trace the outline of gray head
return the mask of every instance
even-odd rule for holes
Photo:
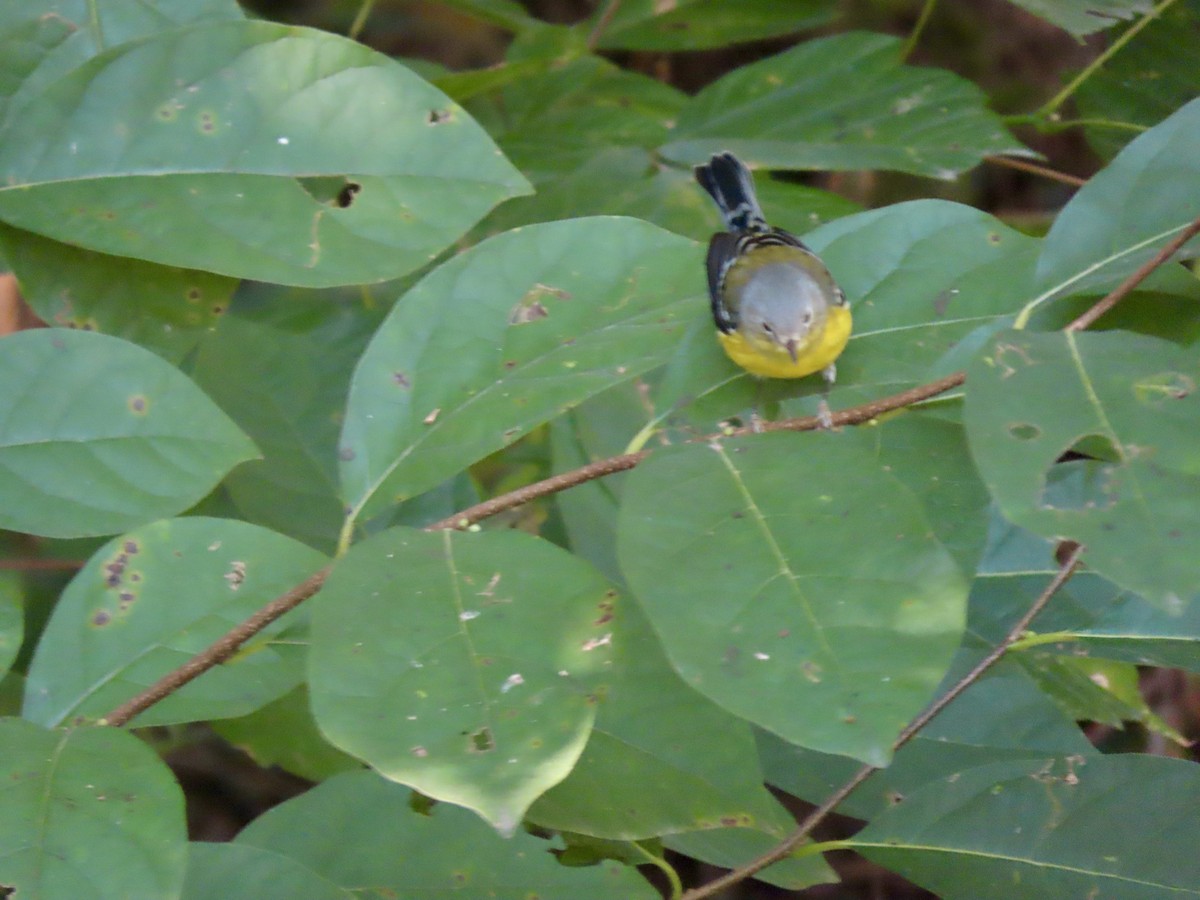
[[[826,288],[803,266],[789,262],[773,262],[758,267],[747,279],[741,290],[738,307],[739,330],[748,336],[768,341],[787,351],[795,359],[798,351],[804,347],[810,335],[821,330],[824,326],[829,306],[835,299],[830,289]]]

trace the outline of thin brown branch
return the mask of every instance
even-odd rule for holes
[[[996,646],[967,674],[904,729],[893,744],[893,752],[906,744],[934,718],[971,686],[1006,653],[1010,646],[1027,631],[1032,621],[1073,574],[1079,563],[1084,548],[1078,544],[1071,544],[1056,573],[1041,594]],[[788,856],[809,837],[815,828],[856,789],[879,769],[865,764],[805,818],[784,841],[748,863],[696,889],[682,895],[681,900],[699,900],[714,896]]]
[[[449,529],[463,529],[478,522],[541,497],[557,493],[583,483],[633,468],[648,456],[651,451],[644,450],[599,460],[575,469],[514,490],[475,505],[444,519],[425,526],[426,531],[435,531]]]
[[[560,492],[588,481],[634,468],[652,452],[644,450],[599,460],[568,472],[559,474],[480,503],[454,515],[426,526],[426,530],[461,529],[531,501]],[[936,396],[964,383],[965,373],[956,372],[939,380],[832,414],[833,426],[861,424],[883,414]],[[815,430],[821,425],[817,416],[808,416],[760,424],[761,431],[798,431]],[[705,441],[754,433],[754,427],[744,427],[695,439]]]
[[[995,165],[1038,175],[1076,187],[1082,187],[1088,180],[1055,170],[1045,166],[1017,158],[1001,156],[986,156],[985,161]]]
[[[1079,331],[1088,327],[1130,293],[1156,269],[1167,261],[1188,241],[1200,232],[1200,217],[1197,217],[1178,235],[1167,244],[1153,257],[1135,271],[1113,290],[1084,313],[1066,326],[1064,330],[1070,332]]]
[[[98,723],[119,727],[126,725],[133,718],[212,668],[232,657],[247,640],[318,592],[329,574],[330,567],[325,567],[299,585],[272,601],[178,668],[168,673],[144,691],[112,711]]]
[[[610,0],[601,14],[595,26],[587,37],[587,48],[591,53],[595,51],[603,35],[620,6],[621,0]]]
[[[271,602],[178,668],[168,673],[140,694],[115,709],[102,720],[105,724],[120,726],[200,675],[233,656],[241,646],[268,625],[318,592],[330,571],[327,567]],[[589,481],[634,468],[653,451],[644,450],[600,460],[488,500],[427,526],[426,530],[462,529],[502,512]],[[833,414],[834,426],[865,422],[885,412],[935,396],[963,383],[965,376],[960,372],[934,382]],[[767,430],[806,430],[818,427],[816,416],[766,424]],[[740,429],[732,434],[746,433],[751,429]]]
[[[42,558],[29,558],[27,559],[8,559],[0,560],[0,570],[25,571],[72,571],[80,569],[84,566],[85,562],[81,560]]]
[[[834,427],[862,424],[888,412],[903,408],[939,395],[965,383],[965,372],[958,371],[935,381],[886,397],[833,413],[831,419]],[[821,426],[817,416],[808,416],[794,419],[760,423],[763,431],[795,430],[800,431],[815,430]],[[753,432],[753,427],[737,429],[733,434],[745,434]]]

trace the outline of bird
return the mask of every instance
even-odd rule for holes
[[[758,378],[794,379],[821,372],[826,383],[819,417],[826,428],[833,426],[826,398],[836,378],[836,362],[849,340],[853,322],[846,296],[820,258],[796,236],[767,223],[756,196],[752,174],[745,164],[730,152],[721,152],[693,170],[697,181],[714,200],[728,229],[710,237],[706,265],[712,314],[720,343],[729,359]]]

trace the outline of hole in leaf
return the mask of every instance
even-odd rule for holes
[[[1066,511],[1101,511],[1111,508],[1119,498],[1117,493],[1119,465],[1088,459],[1076,459],[1052,466],[1047,473],[1046,480],[1039,502],[1043,509]]]
[[[470,734],[470,739],[469,752],[478,753],[489,752],[495,748],[494,740],[490,728],[485,726]]]

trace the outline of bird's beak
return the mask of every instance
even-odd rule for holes
[[[794,363],[798,362],[798,343],[796,339],[793,338],[786,341],[784,346],[793,362]]]

